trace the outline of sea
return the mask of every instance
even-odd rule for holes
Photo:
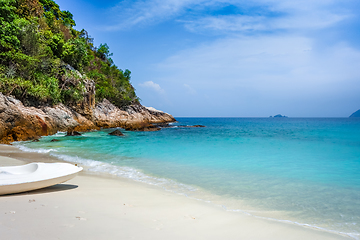
[[[156,186],[168,191],[224,208],[224,210],[266,219],[309,227],[349,236],[355,239],[360,239],[360,119],[354,118],[177,118],[177,122],[171,123],[169,127],[156,132],[132,132],[123,130],[124,136],[120,137],[108,135],[113,129],[82,133],[82,136],[68,137],[62,132],[41,138],[39,142],[20,142],[15,145],[23,151],[46,153],[63,160],[80,164],[92,173],[105,173]],[[185,126],[202,125],[207,127],[191,128]],[[52,138],[60,141],[51,142]]]

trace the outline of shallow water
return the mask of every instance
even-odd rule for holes
[[[57,157],[89,166],[91,171],[102,171],[144,182],[161,186],[165,189],[224,206],[227,210],[246,212],[253,215],[289,221],[349,234],[355,238],[359,238],[360,228],[360,119],[309,119],[275,118],[179,118],[172,128],[165,128],[158,132],[125,132],[125,137],[108,136],[110,129],[97,132],[89,132],[77,137],[64,137],[65,133],[59,133],[54,136],[43,137],[40,142],[17,143],[23,150],[48,152]],[[182,128],[177,126],[201,124],[207,128]],[[56,142],[49,142],[55,138],[62,141]]]

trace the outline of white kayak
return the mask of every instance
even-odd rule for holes
[[[79,172],[84,168],[67,163],[31,163],[26,165],[18,166],[0,167],[0,195],[16,193],[34,190],[47,187],[61,183],[62,183],[71,179]]]

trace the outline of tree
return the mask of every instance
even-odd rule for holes
[[[110,58],[113,54],[114,53],[110,53],[109,47],[106,43],[104,44],[100,44],[99,48],[97,49],[97,53],[98,57],[104,61],[109,63],[109,65],[112,65],[113,64],[113,60]]]

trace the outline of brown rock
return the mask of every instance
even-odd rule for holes
[[[78,132],[73,130],[68,130],[66,136],[80,136],[82,135]]]
[[[86,91],[84,94],[84,101],[75,106],[68,107],[62,104],[51,107],[45,106],[39,108],[31,107],[26,107],[18,100],[10,96],[5,96],[0,92],[0,143],[4,143],[9,144],[14,141],[22,141],[35,139],[41,136],[52,135],[59,131],[69,131],[70,136],[73,136],[74,132],[83,131],[98,130],[101,128],[112,128],[121,127],[133,131],[157,131],[161,129],[157,126],[152,125],[155,124],[171,122],[177,121],[171,115],[152,108],[147,108],[138,103],[129,106],[125,109],[120,109],[105,99],[101,102],[95,104],[95,85],[93,81],[89,80],[84,80]]]
[[[107,135],[120,136],[124,136],[124,135],[120,130],[116,130],[112,132]]]
[[[147,122],[133,122],[131,123],[127,123],[127,124],[124,128],[129,131],[158,131],[162,129],[154,125]]]

